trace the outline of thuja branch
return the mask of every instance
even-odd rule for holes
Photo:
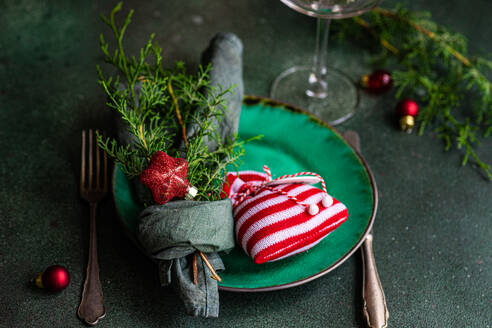
[[[422,26],[412,21],[402,18],[394,13],[386,9],[380,8],[374,8],[373,11],[394,19],[402,19],[408,23],[411,27],[427,36],[431,39],[436,42],[443,42],[439,40],[435,33],[426,29]],[[395,55],[397,55],[401,52],[387,40],[381,37],[372,29],[370,24],[365,20],[357,16],[352,19],[362,27],[366,28],[372,35],[379,38],[381,45],[387,49]],[[461,62],[466,66],[471,66],[470,60],[464,56],[459,52],[448,45],[444,44],[443,46],[457,59]]]
[[[448,51],[457,59],[467,66],[471,66],[470,60],[464,56],[459,52],[455,49],[440,40],[437,34],[429,30],[415,22],[404,17],[396,14],[396,13],[389,10],[377,7],[379,8],[374,8],[374,12],[378,13],[396,20],[401,20],[407,23],[413,28],[419,32],[424,34],[435,42],[442,43],[441,45]]]
[[[186,149],[188,149],[188,142],[186,134],[186,128],[183,122],[182,116],[180,111],[179,108],[177,99],[175,95],[174,94],[171,82],[168,82],[168,89],[173,102],[178,122],[181,128],[182,136]]]
[[[195,200],[216,200],[220,199],[226,165],[237,166],[239,157],[244,153],[243,146],[244,142],[236,138],[224,141],[217,130],[224,115],[225,101],[223,96],[232,91],[232,87],[225,89],[211,87],[209,79],[209,67],[199,67],[197,74],[187,74],[183,63],[178,62],[173,70],[163,69],[161,49],[155,42],[153,33],[136,57],[126,55],[123,43],[123,38],[132,17],[133,11],[129,12],[121,27],[117,26],[114,16],[123,8],[120,2],[111,12],[109,18],[102,16],[103,20],[110,29],[116,41],[116,49],[110,51],[109,45],[101,33],[100,46],[106,62],[117,69],[118,74],[106,77],[101,67],[97,66],[99,81],[108,98],[107,106],[119,113],[130,137],[130,144],[124,144],[115,139],[98,136],[98,145],[120,164],[125,175],[130,178],[137,178],[148,165],[153,154],[157,151],[163,151],[173,157],[186,157],[189,163],[187,179],[200,190]],[[186,128],[193,125],[192,133],[188,136]],[[207,140],[214,143],[214,149],[209,149]]]
[[[379,36],[377,32],[372,29],[369,23],[365,20],[357,16],[356,16],[352,18],[354,19],[353,20],[362,27],[368,30],[375,38],[379,38],[381,45],[391,52],[395,55],[399,55],[399,50],[385,39]]]
[[[492,84],[488,78],[492,73],[492,60],[471,56],[467,53],[466,38],[458,33],[453,33],[432,21],[429,14],[424,12],[412,12],[400,7],[393,10],[377,8],[362,17],[355,17],[351,20],[343,20],[338,24],[340,37],[354,38],[359,43],[371,38],[376,39],[384,51],[375,57],[380,61],[392,58],[396,58],[400,64],[400,68],[393,71],[396,89],[396,98],[411,97],[421,102],[421,110],[418,117],[419,126],[418,133],[422,134],[426,127],[432,126],[444,142],[446,151],[454,144],[463,154],[463,166],[471,159],[481,168],[488,178],[492,180],[491,167],[480,159],[475,150],[482,138],[492,134]],[[465,98],[476,99],[472,112],[463,110],[462,105]]]

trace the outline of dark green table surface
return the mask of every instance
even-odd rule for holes
[[[100,12],[108,13],[114,2],[3,0],[0,4],[0,327],[80,327],[84,325],[75,317],[86,267],[88,243],[88,207],[78,197],[80,130],[89,126],[111,130],[110,112],[104,107],[105,97],[96,80],[95,64],[101,61],[97,34],[105,28],[98,18]],[[376,259],[389,308],[391,327],[491,327],[492,319],[492,187],[473,166],[460,168],[460,152],[444,152],[441,142],[431,132],[420,137],[399,132],[390,117],[394,107],[392,95],[375,97],[362,93],[358,114],[338,130],[356,129],[361,137],[362,151],[373,170],[379,187],[380,205],[374,228]],[[101,209],[98,229],[100,264],[107,316],[99,323],[103,327],[362,327],[361,302],[361,260],[359,252],[330,274],[300,287],[275,292],[251,294],[221,293],[220,318],[210,320],[187,317],[171,289],[159,288],[155,266],[133,246],[118,223],[112,202],[109,196]],[[199,60],[199,53],[218,30],[236,32],[244,42],[244,80],[247,94],[267,96],[274,77],[289,66],[310,61],[314,39],[314,20],[294,12],[277,1],[225,1],[127,1],[125,8],[137,9],[128,33],[127,44],[130,50],[137,50],[151,32],[156,32],[168,64],[180,58],[193,67]],[[487,0],[410,1],[412,8],[430,10],[438,21],[469,37],[471,50],[482,54],[492,52],[491,2]],[[331,44],[330,62],[356,79],[371,70],[364,51],[348,44]],[[72,282],[61,294],[52,295],[30,287],[28,282],[36,273],[55,263],[69,267]],[[487,140],[478,151],[488,163],[492,163],[492,140]]]

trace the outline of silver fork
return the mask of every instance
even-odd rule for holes
[[[96,223],[96,217],[97,205],[105,196],[108,190],[107,171],[107,156],[104,151],[101,161],[101,150],[97,145],[93,131],[89,128],[88,133],[83,129],[82,134],[81,166],[80,187],[80,192],[81,198],[87,201],[90,206],[90,231],[89,254],[85,281],[83,289],[81,301],[77,313],[78,317],[90,325],[94,325],[105,316],[105,310],[103,302],[103,296],[99,274],[99,270],[97,250]]]

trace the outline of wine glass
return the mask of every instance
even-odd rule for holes
[[[294,66],[280,74],[273,82],[270,97],[303,108],[332,125],[341,124],[354,114],[359,99],[357,89],[349,77],[337,69],[327,67],[326,61],[328,37],[331,19],[340,19],[360,15],[377,6],[383,0],[280,0],[287,6],[303,14],[317,18],[316,44],[313,62],[311,67],[303,66]]]

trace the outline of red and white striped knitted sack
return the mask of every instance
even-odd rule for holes
[[[314,246],[348,219],[347,207],[327,194],[324,182],[319,175],[309,172],[303,172],[293,175],[283,176],[272,181],[269,169],[265,166],[265,173],[253,171],[242,171],[238,173],[228,173],[224,184],[223,193],[233,201],[233,211],[235,223],[235,233],[237,241],[248,255],[258,264],[282,259],[307,250]],[[292,182],[292,178],[300,175],[309,175],[319,177],[323,190],[305,183],[281,183]]]

